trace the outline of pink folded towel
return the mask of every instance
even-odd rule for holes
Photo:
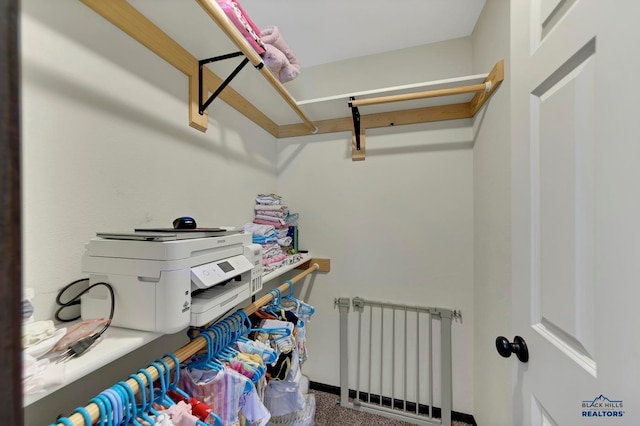
[[[262,56],[264,62],[270,70],[278,79],[282,83],[290,81],[297,77],[301,71],[296,57],[286,43],[280,33],[277,27],[271,26],[261,31],[261,38],[265,46],[266,53]]]

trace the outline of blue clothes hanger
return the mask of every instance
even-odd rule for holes
[[[119,407],[118,423],[115,423],[119,426],[123,424],[127,425],[131,419],[129,404],[129,396],[123,386],[117,383],[108,389],[116,393],[119,403]]]
[[[166,394],[167,389],[166,380],[166,370],[162,367],[161,367],[159,362],[155,361],[149,364],[149,366],[154,367],[158,374],[158,381],[160,384],[159,390],[157,387],[153,388],[151,392],[152,396],[152,402],[155,402],[166,405],[173,405],[173,400],[165,404],[165,398],[168,398]],[[148,381],[151,381],[151,374],[149,373],[148,377]]]
[[[208,332],[204,332],[200,333],[197,337],[205,339],[207,344],[206,354],[196,354],[192,356],[186,363],[186,367],[191,368],[200,368],[198,369],[204,368],[204,366],[208,360],[210,352],[213,350],[212,342],[210,340],[207,336]]]
[[[240,318],[234,314],[232,314],[228,319],[230,324],[233,331],[233,340],[234,342],[240,337],[242,325],[240,321]]]
[[[189,365],[193,367],[201,369],[208,369],[216,371],[220,371],[225,368],[221,363],[214,358],[216,352],[214,339],[209,332],[205,332],[200,335],[207,340],[207,345],[208,349],[207,353],[204,359],[197,360]],[[217,337],[218,333],[218,329],[211,329]]]
[[[80,413],[83,417],[85,424],[85,426],[91,426],[92,424],[91,416],[88,412],[85,407],[77,407],[74,411]]]
[[[58,423],[62,423],[66,426],[74,426],[74,425],[69,418],[65,417],[59,417],[56,421],[56,423],[53,423],[48,426],[57,426]]]
[[[101,399],[105,405],[106,426],[115,426],[115,409],[118,407],[112,403],[111,399],[101,392],[100,394],[96,395],[96,399]]]
[[[222,341],[222,332],[219,326],[215,325],[207,330],[204,334],[209,343],[208,348],[208,359],[210,360],[215,357],[215,356],[220,349]],[[210,335],[213,334],[214,336]]]
[[[121,381],[117,383],[113,387],[121,390],[124,396],[123,401],[125,408],[125,419],[123,423],[124,425],[128,425],[132,422],[135,426],[140,424],[137,420],[137,409],[134,392],[126,381]]]
[[[225,322],[220,328],[225,340],[225,345],[220,349],[216,352],[216,357],[224,360],[229,362],[237,357],[237,352],[229,346],[235,342],[234,335],[234,331],[231,325]]]
[[[147,401],[147,408],[145,411],[157,416],[161,415],[152,405],[156,400],[154,387],[154,383],[150,372],[146,369],[139,369],[138,372],[142,374],[146,377],[147,381],[147,385],[149,390],[149,397]]]
[[[98,394],[108,399],[111,405],[112,409],[112,420],[113,424],[117,426],[121,423],[122,419],[122,401],[120,396],[115,390],[111,389],[107,389]]]
[[[171,390],[169,388],[169,387],[171,383],[171,370],[167,361],[164,360],[164,358],[160,358],[155,361],[155,362],[161,364],[163,368],[164,372],[164,384],[163,384],[165,391]],[[175,368],[179,370],[179,365]],[[159,371],[158,370],[159,374],[163,374]]]
[[[149,417],[147,413],[148,403],[147,405],[146,390],[145,385],[142,379],[136,374],[129,375],[129,378],[133,379],[137,382],[140,389],[141,403],[139,407],[136,407],[137,415],[143,419],[151,424],[155,424],[155,421]],[[137,424],[140,425],[139,421]]]
[[[241,335],[243,335],[247,333],[251,330],[252,326],[251,320],[250,319],[246,313],[241,309],[235,312],[235,313],[239,318],[241,326]]]
[[[174,361],[175,369],[175,382],[168,385],[169,389],[175,391],[189,401],[190,396],[177,386],[180,380],[180,363],[176,355],[172,353],[168,353],[164,355],[170,358]]]
[[[289,294],[283,298],[291,300],[295,302],[297,306],[297,310],[302,314],[307,315],[313,315],[315,311],[314,307],[294,297],[294,284],[291,280],[287,280],[284,282],[289,284]],[[304,308],[304,311],[300,310]]]
[[[99,410],[99,425],[101,426],[105,426],[106,409],[105,406],[104,402],[100,400],[96,397],[95,397],[90,400],[90,402],[94,403],[98,406]]]
[[[279,307],[280,307],[281,299],[282,295],[281,294],[281,290],[278,288],[274,288],[273,291],[275,295],[274,299],[273,297],[272,305]]]
[[[211,330],[216,335],[215,344],[216,342],[214,356],[217,356],[219,352],[220,352],[226,347],[229,342],[230,338],[229,330],[226,324],[221,322],[216,324]]]
[[[222,340],[221,333],[218,327],[214,327],[210,329],[210,332],[205,333],[204,337],[208,342],[208,347],[207,358],[205,364],[205,366],[211,369],[218,371],[222,370],[222,365],[215,358],[220,349],[220,344]],[[215,340],[214,337],[209,333],[213,333],[215,336]]]

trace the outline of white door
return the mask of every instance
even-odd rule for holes
[[[525,365],[513,357],[513,426],[546,425],[640,425],[640,2],[633,0],[512,0],[511,43],[512,115],[513,335],[522,336],[528,346],[530,359]]]

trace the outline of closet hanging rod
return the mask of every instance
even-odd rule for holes
[[[491,89],[491,81],[486,81],[486,82],[478,84],[457,87],[444,89],[440,89],[407,94],[395,95],[364,99],[349,101],[349,107],[355,107],[378,104],[419,99],[454,95],[481,92],[489,92]]]
[[[318,129],[300,108],[295,100],[271,72],[268,68],[263,66],[262,58],[244,39],[233,25],[229,21],[225,13],[218,5],[215,0],[196,0],[200,6],[204,9],[211,18],[229,38],[245,55],[279,94],[304,123],[313,134],[317,133]]]
[[[294,284],[315,271],[328,271],[328,261],[321,259],[310,259],[308,268],[282,284],[277,288],[281,293],[288,294],[292,289]],[[173,353],[181,364],[203,349],[207,347],[207,340],[203,337],[197,337]],[[273,300],[272,294],[266,294],[258,300],[242,309],[248,316]],[[92,424],[96,422],[100,419],[100,408],[94,403],[89,403],[84,407],[91,417]],[[74,426],[87,426],[81,413],[75,412],[68,418]],[[145,368],[149,373],[153,381],[157,380],[162,372],[160,372],[154,367]],[[134,393],[138,393],[140,388],[136,380],[131,378],[125,381],[130,386]],[[172,371],[177,366],[171,357],[163,357],[163,359]],[[144,385],[148,384],[145,374],[137,373]],[[63,423],[57,422],[56,425],[65,426]]]

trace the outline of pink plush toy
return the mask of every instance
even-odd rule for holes
[[[263,56],[263,60],[272,73],[277,77],[280,82],[284,83],[292,80],[298,76],[300,72],[300,66],[297,59],[288,46],[281,35],[277,27],[271,26],[261,31],[261,38],[265,46],[265,52]]]

